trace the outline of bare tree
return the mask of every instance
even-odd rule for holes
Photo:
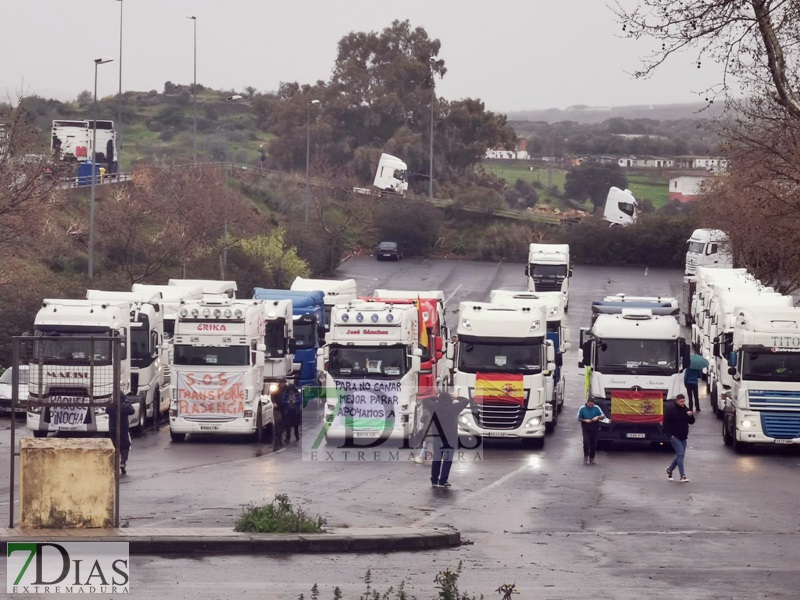
[[[795,0],[638,0],[635,8],[629,11],[617,0],[614,10],[627,37],[635,39],[650,39],[659,42],[661,47],[644,58],[641,68],[634,73],[636,77],[644,78],[650,75],[672,55],[691,48],[697,52],[696,66],[701,69],[704,59],[723,64],[723,79],[713,90],[717,95],[729,92],[732,78],[739,80],[751,95],[768,95],[795,118],[800,118],[800,81],[796,75],[800,66],[800,3]]]

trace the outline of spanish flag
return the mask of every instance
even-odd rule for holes
[[[663,423],[664,406],[664,397],[660,391],[652,390],[611,390],[611,419],[617,423],[658,424]]]
[[[419,342],[422,347],[429,348],[429,342],[427,328],[423,314],[421,306],[420,298],[418,297],[416,302],[416,306],[418,311],[419,317]]]
[[[478,403],[493,402],[524,405],[525,401],[525,397],[522,374],[490,373],[478,373],[476,376],[476,383],[474,396],[474,400]]]

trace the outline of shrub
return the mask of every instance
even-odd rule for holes
[[[327,521],[318,515],[314,518],[308,516],[302,508],[293,506],[286,494],[277,494],[270,504],[260,506],[250,503],[244,508],[233,530],[239,532],[276,533],[322,533]]]
[[[385,200],[376,208],[374,220],[377,229],[378,241],[396,241],[404,253],[410,255],[427,256],[432,251],[437,240],[442,219],[441,211],[426,201],[420,200],[403,200],[398,202],[393,200]]]

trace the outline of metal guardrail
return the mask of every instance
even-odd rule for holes
[[[132,177],[131,173],[118,173],[118,174],[98,176],[95,183],[96,186],[107,185],[131,181]],[[57,186],[62,189],[68,189],[90,187],[91,185],[91,176],[87,177],[74,177],[65,179]]]

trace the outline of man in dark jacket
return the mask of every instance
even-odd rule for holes
[[[120,445],[119,449],[120,453],[120,469],[123,474],[126,473],[126,465],[131,446],[131,440],[129,430],[129,416],[134,414],[135,410],[133,406],[125,395],[121,393],[120,404]],[[112,443],[116,444],[117,407],[112,404],[107,411],[109,418],[109,432]],[[144,405],[140,403],[140,410],[146,410]]]
[[[285,432],[285,443],[290,443],[292,428],[294,431],[296,440],[299,440],[299,427],[301,423],[302,415],[302,398],[297,388],[294,384],[289,384],[280,401],[280,409],[282,416],[283,428]]]
[[[681,476],[680,481],[685,483],[689,481],[685,473],[684,460],[687,444],[689,425],[696,423],[692,412],[686,405],[686,400],[683,394],[676,395],[674,404],[668,407],[664,416],[663,428],[670,436],[670,442],[677,454],[666,470],[668,479],[673,481],[673,471],[677,465]]]
[[[453,396],[446,391],[442,391],[434,399],[430,400],[431,421],[427,431],[433,438],[433,447],[431,471],[431,487],[450,487],[448,480],[454,454],[458,447],[458,417],[462,411],[470,402],[469,398],[460,397],[454,401]]]

